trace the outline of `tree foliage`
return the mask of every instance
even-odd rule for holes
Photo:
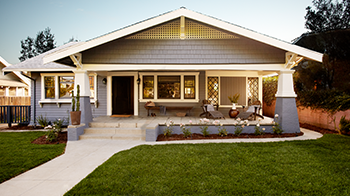
[[[20,51],[21,55],[19,58],[20,61],[23,61],[27,59],[31,58],[40,54],[48,51],[56,47],[56,42],[55,44],[54,36],[51,32],[51,28],[47,28],[43,31],[38,32],[36,37],[35,39],[28,36],[26,40],[21,40],[21,46],[22,50]]]
[[[313,3],[315,10],[309,6],[306,8],[307,12],[305,17],[306,21],[305,26],[308,29],[312,32],[316,32],[316,33],[339,29],[345,29],[350,27],[350,0],[344,0],[340,2],[332,0],[313,0]]]

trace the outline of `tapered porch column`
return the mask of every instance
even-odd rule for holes
[[[278,122],[281,126],[284,131],[284,133],[293,133],[300,132],[299,121],[295,98],[298,96],[294,93],[293,76],[294,70],[283,70],[279,72],[278,87],[276,95],[276,103],[275,114],[278,114]]]
[[[78,70],[74,71],[75,75],[74,92],[75,96],[76,96],[77,91],[76,91],[78,83],[80,86],[80,101],[81,119],[81,123],[83,123],[86,125],[88,125],[92,120],[92,115],[90,99],[90,88],[88,72],[85,70]]]

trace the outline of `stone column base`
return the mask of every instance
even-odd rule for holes
[[[277,121],[281,126],[284,132],[282,133],[299,133],[300,131],[299,120],[298,115],[295,98],[283,97],[276,97],[276,103],[275,114],[278,114],[279,116]]]

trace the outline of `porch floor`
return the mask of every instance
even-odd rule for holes
[[[186,124],[190,124],[189,121],[191,120],[193,125],[199,124],[201,118],[202,120],[203,118],[192,116],[179,117],[175,116],[167,116],[145,117],[136,116],[124,117],[118,117],[104,116],[100,116],[93,119],[93,122],[114,123],[127,123],[148,124],[155,124],[164,125],[170,121],[171,120],[173,121],[175,125],[179,125],[181,123]],[[260,124],[263,125],[271,125],[273,120],[273,118],[268,117],[264,116],[264,119],[262,119],[258,117],[257,116],[256,120],[251,120],[247,122],[252,125],[256,125],[260,119]],[[219,120],[221,124],[226,125],[232,125],[237,122],[237,120],[233,118],[226,118],[224,119],[208,119],[210,120],[210,124],[212,124],[214,120]]]

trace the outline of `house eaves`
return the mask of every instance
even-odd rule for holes
[[[23,71],[21,70],[17,71],[13,71],[14,74],[24,83],[28,86],[30,86],[30,80],[21,74],[20,71]],[[4,59],[0,56],[0,61],[5,67],[6,68],[11,66],[11,64],[10,64]]]
[[[15,72],[28,71],[35,72],[56,71],[73,71],[71,70],[76,68],[74,67],[55,62],[44,63],[43,60],[44,57],[49,54],[56,51],[61,50],[63,51],[72,46],[81,44],[81,42],[71,42],[66,44],[46,52],[39,55],[26,60],[17,64],[13,65],[3,68],[4,73],[5,72]]]
[[[143,30],[166,22],[180,17],[182,16],[208,24],[231,32],[272,46],[301,56],[315,61],[322,62],[322,58],[323,54],[286,42],[256,32],[239,26],[234,24],[223,21],[216,18],[183,8],[181,8],[174,11],[170,12],[145,20],[110,33],[85,42],[81,44],[70,47],[64,50],[59,50],[48,55],[44,57],[43,61],[46,63],[52,62],[89,49],[111,41]]]

